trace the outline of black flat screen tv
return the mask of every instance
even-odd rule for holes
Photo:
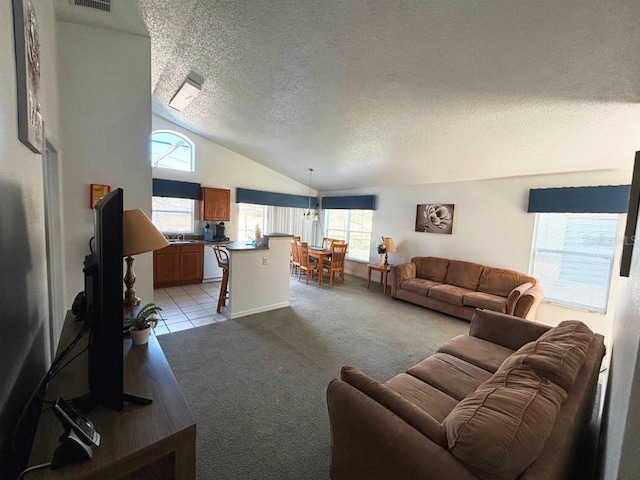
[[[122,410],[124,401],[123,384],[123,252],[122,248],[123,228],[123,190],[119,188],[106,195],[94,207],[94,236],[92,252],[85,257],[84,277],[85,281],[86,320],[89,324],[88,377],[91,402],[115,410]]]

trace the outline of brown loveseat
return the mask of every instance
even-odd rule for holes
[[[534,319],[538,305],[542,299],[544,290],[537,282],[536,278],[511,270],[490,267],[470,262],[434,257],[413,257],[410,262],[392,267],[392,298],[404,300],[470,321],[476,308],[486,309],[523,318]]]
[[[443,344],[435,354],[382,384],[350,367],[343,367],[340,381],[336,379],[328,385],[327,398],[331,430],[331,480],[398,480],[402,479],[465,480],[559,480],[587,478],[581,469],[585,459],[576,462],[576,454],[582,453],[581,438],[593,409],[599,369],[605,350],[602,336],[593,333],[580,321],[567,321],[553,328],[511,316],[479,309],[471,322],[469,335],[461,335]]]

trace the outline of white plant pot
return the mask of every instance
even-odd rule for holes
[[[380,266],[384,266],[385,262],[385,254],[380,254],[379,257],[379,264]]]
[[[142,345],[148,343],[149,337],[151,331],[151,327],[148,327],[142,330],[137,330],[130,326],[129,333],[131,338],[134,345]]]

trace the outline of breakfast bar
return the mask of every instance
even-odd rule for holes
[[[232,319],[289,306],[289,270],[290,242],[291,234],[265,234],[263,244],[256,245],[251,242],[233,242],[226,245],[229,255],[229,314]]]

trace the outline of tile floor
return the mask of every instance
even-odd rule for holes
[[[223,308],[220,314],[216,313],[217,304],[220,286],[220,282],[209,283],[181,286],[154,290],[154,303],[163,309],[160,313],[162,319],[158,321],[154,331],[156,335],[161,335],[228,320],[228,312],[227,307]]]

